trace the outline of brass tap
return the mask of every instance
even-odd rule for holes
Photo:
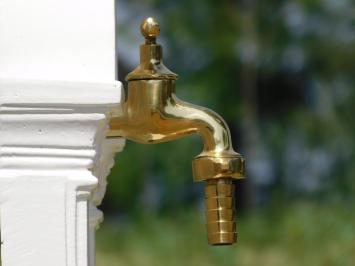
[[[160,32],[160,27],[154,18],[146,18],[141,25],[141,32],[145,39],[145,44],[140,46],[140,65],[133,71],[127,75],[128,87],[125,91],[125,100],[122,104],[122,109],[113,113],[109,124],[110,129],[107,137],[123,137],[140,143],[149,144],[171,141],[189,135],[197,133],[202,137],[204,145],[203,151],[192,162],[194,181],[206,181],[205,195],[208,242],[213,245],[224,245],[236,242],[236,232],[234,202],[234,187],[233,180],[244,178],[244,158],[233,150],[229,128],[220,116],[207,108],[201,107],[179,100],[175,93],[175,84],[178,76],[172,72],[163,64],[162,47],[155,42]]]

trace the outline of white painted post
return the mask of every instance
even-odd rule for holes
[[[95,207],[100,204],[105,192],[106,183],[105,179],[113,163],[113,154],[123,148],[124,139],[106,139],[107,124],[111,109],[119,104],[121,97],[121,84],[115,80],[115,33],[114,0],[0,0],[0,202],[2,266],[95,266],[95,230],[102,219],[102,213]]]

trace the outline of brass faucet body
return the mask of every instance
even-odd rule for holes
[[[229,128],[220,116],[207,108],[201,107],[179,100],[175,94],[175,86],[177,75],[166,68],[162,61],[162,48],[155,41],[160,31],[159,25],[154,19],[148,18],[141,24],[141,30],[146,39],[146,43],[141,46],[141,61],[139,66],[127,76],[128,87],[125,91],[125,100],[122,104],[122,108],[115,111],[112,115],[108,137],[123,137],[140,143],[151,144],[170,141],[193,134],[199,134],[202,138],[204,145],[203,151],[192,161],[194,181],[207,181],[207,185],[205,190],[208,242],[213,245],[230,244],[236,242],[236,236],[234,202],[234,185],[232,181],[244,177],[244,158],[233,150]]]

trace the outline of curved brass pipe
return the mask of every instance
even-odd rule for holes
[[[204,146],[204,155],[211,155],[230,154],[234,153],[231,144],[230,133],[228,127],[222,118],[216,113],[206,108],[194,105],[180,100],[175,94],[175,81],[171,80],[148,80],[142,81],[138,80],[129,82],[127,99],[123,105],[123,116],[116,117],[112,118],[110,122],[111,134],[119,135],[137,142],[147,144],[151,144],[175,140],[184,136],[196,133],[200,134],[203,140]]]
[[[141,46],[141,61],[139,66],[127,76],[128,86],[122,108],[112,115],[108,137],[115,137],[120,136],[140,143],[151,144],[170,141],[196,133],[201,135],[204,145],[203,151],[193,161],[193,171],[195,181],[207,181],[207,186],[205,191],[207,211],[206,210],[208,237],[209,243],[215,245],[230,244],[236,241],[234,214],[234,185],[231,180],[244,177],[244,158],[233,150],[229,128],[223,119],[217,114],[209,109],[201,107],[179,100],[175,94],[175,84],[177,76],[165,67],[162,61],[162,47],[154,42],[160,30],[159,26],[153,19],[149,18],[142,23],[142,33],[146,38],[146,43]]]

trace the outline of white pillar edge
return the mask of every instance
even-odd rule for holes
[[[106,187],[106,179],[114,162],[114,154],[124,148],[124,139],[106,139],[109,118],[112,110],[119,107],[122,92],[121,83],[116,81],[102,83],[98,82],[87,82],[23,79],[0,79],[0,202],[2,266],[82,266],[95,266],[95,231],[102,219],[102,212],[96,208],[102,201]]]

